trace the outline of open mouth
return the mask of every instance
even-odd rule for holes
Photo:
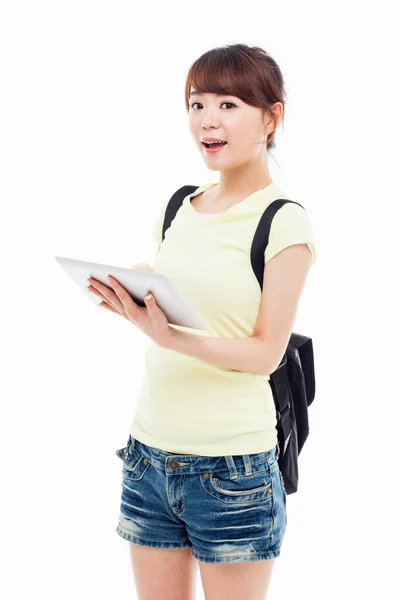
[[[228,142],[216,142],[208,143],[202,142],[203,145],[208,148],[219,147],[224,145]]]

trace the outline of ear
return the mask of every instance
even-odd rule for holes
[[[264,134],[265,138],[276,129],[279,125],[282,119],[283,113],[283,104],[280,102],[276,102],[271,109],[275,116],[272,116],[267,113],[265,114],[264,123]]]

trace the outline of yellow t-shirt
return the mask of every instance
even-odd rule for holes
[[[256,453],[272,449],[277,444],[276,411],[268,376],[228,369],[172,350],[161,348],[151,340],[145,359],[146,370],[130,432],[133,437],[146,444],[169,452],[210,456],[219,456]],[[193,207],[190,198],[218,183],[204,184],[185,198],[162,242],[162,225],[169,197],[163,204],[154,225],[153,237],[161,246],[153,266],[156,272],[166,276],[207,326],[206,330],[176,327],[196,335],[230,338],[245,338],[251,336],[256,324],[262,292],[251,266],[250,251],[254,234],[263,211],[275,199],[289,197],[274,183],[257,191],[221,213],[205,217]],[[287,202],[276,214],[272,222],[269,242],[265,254],[265,263],[287,246],[302,242],[307,243],[312,255],[312,265],[316,261],[315,239],[308,213],[299,205]]]

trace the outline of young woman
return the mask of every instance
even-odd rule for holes
[[[275,406],[268,376],[277,368],[287,347],[304,283],[316,256],[314,235],[307,212],[297,204],[287,203],[275,214],[266,251],[262,294],[250,262],[251,243],[261,215],[271,201],[289,197],[272,181],[268,165],[268,153],[274,146],[275,131],[284,117],[285,96],[282,74],[274,59],[261,48],[237,44],[210,50],[194,62],[186,78],[185,99],[191,134],[208,169],[220,172],[219,182],[206,183],[187,196],[162,241],[162,227],[168,199],[162,205],[153,233],[159,247],[154,266],[156,272],[166,275],[207,325],[205,332],[170,325],[154,298],[139,308],[115,280],[110,279],[113,292],[98,284],[95,293],[103,294],[106,306],[130,320],[150,337],[151,343],[146,356],[146,373],[126,447],[116,450],[122,461],[122,494],[117,533],[129,542],[133,569],[139,599],[151,600],[194,600],[198,564],[206,600],[254,600],[266,597],[274,562],[279,555],[286,527],[286,494],[279,469]]]

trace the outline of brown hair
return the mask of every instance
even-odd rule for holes
[[[236,96],[249,105],[262,108],[262,118],[267,112],[276,122],[276,117],[272,110],[272,105],[277,102],[281,102],[283,106],[282,121],[283,127],[286,94],[281,70],[274,59],[264,50],[260,47],[243,44],[233,44],[211,49],[199,57],[191,66],[188,72],[185,85],[185,103],[187,112],[189,112],[190,104],[189,94],[191,86],[201,93],[214,93],[232,95]],[[275,147],[275,128],[268,136],[266,146],[267,152]]]

